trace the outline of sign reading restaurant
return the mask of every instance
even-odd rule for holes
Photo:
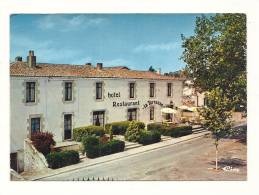
[[[123,107],[126,106],[124,107],[131,106],[140,105],[140,102],[139,101],[135,101],[127,102],[124,101],[120,102],[113,102],[113,107]]]

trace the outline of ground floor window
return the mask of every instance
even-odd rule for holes
[[[166,115],[166,120],[172,122],[172,115],[168,113]]]
[[[41,124],[40,126],[41,121],[40,123],[40,117],[34,117],[36,118],[31,118],[31,133],[39,132],[40,130],[40,128]]]
[[[104,123],[105,111],[94,111],[93,114],[93,125],[98,126],[104,126]]]
[[[72,137],[71,138],[72,126],[72,114],[65,114],[64,117],[64,139],[71,139]]]
[[[150,107],[150,120],[154,120],[154,107]]]
[[[128,121],[137,120],[137,109],[135,108],[131,108],[133,109],[128,109],[128,116],[127,114]]]

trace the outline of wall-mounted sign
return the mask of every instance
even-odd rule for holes
[[[148,100],[150,101],[146,101],[148,102],[143,105],[143,109],[147,108],[148,106],[156,104],[157,105],[161,106],[162,108],[163,104],[163,103],[159,101],[155,100],[154,101]]]
[[[139,101],[135,101],[127,102],[124,101],[120,102],[113,102],[113,107],[126,107],[131,106],[140,105],[140,102]]]
[[[120,94],[120,92],[116,92],[110,93],[108,91],[108,98],[110,98],[121,97]]]

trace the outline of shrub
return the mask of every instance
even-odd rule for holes
[[[192,134],[192,126],[178,126],[180,127],[176,127],[171,130],[170,135],[170,136],[175,137],[179,137],[187,135]]]
[[[160,131],[160,128],[161,130],[163,126],[162,123],[150,123],[148,124],[147,125],[147,130],[152,131]]]
[[[139,129],[145,129],[145,123],[139,121],[135,121],[135,122]]]
[[[31,140],[34,147],[40,152],[44,155],[46,156],[51,150],[51,146],[56,144],[53,138],[53,134],[48,132],[36,132],[31,135]]]
[[[124,151],[125,146],[125,142],[118,140],[113,140],[106,143],[101,143],[97,137],[89,136],[91,137],[85,137],[83,140],[84,149],[88,158],[95,158],[101,156],[112,154],[118,152]]]
[[[192,132],[192,126],[177,126],[179,127],[166,126],[165,124],[157,123],[152,123],[147,125],[147,129],[151,131],[158,131],[162,134],[161,135],[174,137],[178,137],[191,134]]]
[[[82,141],[82,138],[89,135],[102,136],[104,135],[104,128],[100,126],[98,126],[90,125],[90,126],[74,128],[73,131],[73,139],[76,141]]]
[[[134,142],[138,142],[141,132],[142,131],[144,130],[140,128],[144,126],[140,123],[136,121],[131,121],[129,126],[125,134],[125,138],[127,141]]]
[[[86,155],[90,158],[94,158],[98,156],[99,154],[99,150],[98,152],[99,148],[98,147],[100,142],[98,138],[94,136],[86,136],[82,139],[82,143],[84,147],[82,148],[84,148],[83,152],[87,154]]]
[[[110,133],[108,132],[107,131],[111,125],[112,127],[112,133],[115,135],[124,135],[130,123],[130,121],[122,121],[120,122],[115,122],[107,124],[105,126],[106,133]]]
[[[161,141],[161,136],[160,132],[156,131],[143,131],[143,133],[142,131],[139,139],[139,143],[145,145],[156,143]]]
[[[109,143],[111,149],[111,153],[121,152],[124,151],[125,146],[125,142],[120,140],[111,140]]]
[[[166,134],[166,133],[169,128],[169,127],[164,124],[160,123],[151,123],[147,125],[147,130],[152,131],[157,131],[161,133],[162,135]]]
[[[46,158],[50,168],[55,169],[70,165],[78,163],[80,161],[79,154],[77,151],[74,151],[73,150],[69,151],[53,152],[52,152],[47,155]]]
[[[127,128],[128,128],[131,121],[121,121],[119,122],[113,122],[105,125],[105,129],[106,133],[109,133],[108,130],[111,126],[112,130],[112,134],[117,135],[124,135],[126,132]],[[140,129],[144,129],[145,128],[145,124],[143,122],[135,121],[137,125],[138,125]]]

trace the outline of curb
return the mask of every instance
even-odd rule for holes
[[[167,147],[181,143],[195,139],[197,139],[205,136],[211,133],[209,132],[202,132],[200,136],[198,133],[198,135],[185,140],[183,140],[173,143],[168,144],[163,146],[159,146],[155,148],[148,149],[144,151],[141,151],[137,153],[130,154],[126,156],[117,157],[112,159],[105,160],[100,162],[94,162],[85,166],[78,167],[72,168],[68,170],[64,170],[57,173],[53,173],[48,175],[40,176],[30,179],[25,179],[28,181],[36,181],[41,179],[50,177],[54,176],[68,172],[73,171],[80,169],[89,167],[113,161],[129,157],[148,152],[156,150]],[[170,141],[172,140],[168,140],[166,141]],[[135,148],[138,149],[140,148]]]

